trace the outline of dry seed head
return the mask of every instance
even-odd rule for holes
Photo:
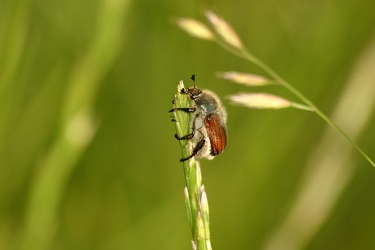
[[[220,73],[219,76],[227,80],[230,80],[234,82],[249,86],[262,86],[270,84],[270,80],[262,76],[255,75],[246,73],[234,72],[233,70],[232,72],[228,72]]]
[[[242,49],[243,47],[242,43],[239,37],[234,30],[226,21],[215,14],[214,12],[207,10],[205,13],[206,17],[214,29],[226,43],[238,49]]]
[[[229,96],[229,100],[234,104],[244,106],[251,108],[264,109],[278,109],[290,107],[293,106],[291,102],[283,98],[269,94],[265,93],[241,93]]]
[[[179,27],[190,35],[194,37],[195,37],[207,40],[214,40],[215,36],[208,27],[204,24],[196,20],[188,18],[178,18],[176,22]]]

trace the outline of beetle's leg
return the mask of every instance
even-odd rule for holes
[[[194,129],[193,132],[184,136],[180,137],[176,134],[175,133],[175,138],[178,140],[189,140],[193,138],[195,133],[194,134]]]
[[[189,140],[193,138],[195,134],[195,120],[197,116],[196,114],[196,117],[192,118],[194,119],[194,122],[192,122],[191,133],[183,136],[181,137],[180,137],[176,134],[175,133],[175,138],[178,140]],[[193,113],[196,109],[197,108],[181,108],[184,109],[190,109],[188,110],[194,109]]]
[[[193,150],[192,154],[189,156],[185,158],[180,159],[180,163],[181,162],[188,160],[193,157],[203,148],[205,143],[205,140],[202,136],[202,138],[197,144]]]
[[[196,111],[196,108],[174,108],[169,111],[167,112],[172,112],[180,110],[181,111],[183,111],[187,113],[192,113]]]

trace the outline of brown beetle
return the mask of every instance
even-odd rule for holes
[[[190,123],[191,133],[181,137],[175,135],[175,138],[179,140],[192,140],[193,144],[193,151],[191,155],[180,160],[182,162],[194,157],[198,160],[203,158],[211,160],[217,155],[222,153],[226,146],[227,142],[227,129],[226,131],[227,114],[218,96],[210,90],[202,90],[196,87],[194,74],[191,78],[194,82],[194,86],[187,89],[182,89],[181,93],[186,94],[194,101],[194,107],[190,108],[175,108],[169,111],[170,112],[178,111],[178,110],[191,113],[191,121]]]

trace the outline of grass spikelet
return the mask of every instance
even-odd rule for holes
[[[266,93],[240,93],[229,96],[228,100],[229,99],[230,100],[232,104],[243,106],[251,108],[262,109],[278,109],[287,108],[292,106],[292,102],[283,98],[273,95]]]
[[[218,76],[223,78],[224,79],[232,81],[236,83],[242,84],[248,86],[261,86],[268,85],[272,83],[271,80],[268,79],[262,76],[246,73],[237,72],[233,71],[229,71],[231,72],[227,72],[219,73]]]
[[[289,82],[285,80],[270,67],[261,60],[248,51],[235,31],[230,24],[210,10],[206,10],[204,14],[214,30],[218,34],[218,38],[214,40],[225,49],[234,55],[244,59],[256,65],[269,75],[271,80],[272,81],[282,86],[299,99],[304,104],[294,103],[282,98],[273,96],[268,94],[256,94],[252,93],[246,94],[240,94],[234,95],[228,98],[235,104],[255,108],[270,108],[277,109],[289,107],[292,107],[313,112],[344,137],[373,167],[375,167],[375,163],[358,145],[348,134],[339,127],[322,111],[309,99]],[[233,74],[228,78],[236,78],[240,79],[239,75]],[[254,82],[252,79],[250,82]]]
[[[238,49],[242,49],[243,45],[239,37],[235,31],[230,24],[228,24],[225,20],[214,13],[214,12],[207,10],[206,12],[205,10],[205,15],[212,27],[219,36],[228,44]]]
[[[215,36],[212,32],[206,25],[201,22],[194,19],[186,18],[178,18],[176,22],[179,27],[190,35],[194,37],[206,40],[211,40],[212,42],[215,38]]]

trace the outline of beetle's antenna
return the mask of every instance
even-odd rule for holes
[[[191,79],[194,83],[194,88],[196,88],[196,85],[195,74],[192,74]]]

